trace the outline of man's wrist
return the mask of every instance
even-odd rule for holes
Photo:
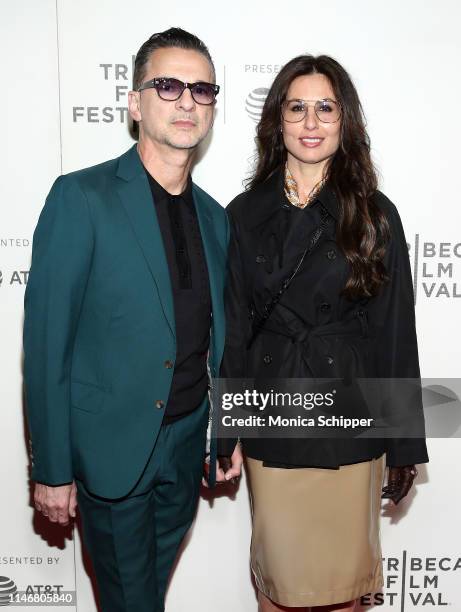
[[[67,486],[72,485],[74,481],[65,482],[56,484],[56,483],[51,484],[43,481],[35,480],[34,482],[37,484],[41,484],[48,487],[56,487]]]

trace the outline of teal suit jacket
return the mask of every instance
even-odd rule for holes
[[[173,299],[167,262],[149,184],[135,146],[122,156],[99,165],[59,177],[51,189],[34,234],[32,262],[25,298],[24,349],[24,370],[28,418],[32,449],[32,480],[51,485],[63,484],[79,477],[94,494],[114,499],[127,494],[140,476],[155,443],[169,395],[173,372],[164,362],[175,360],[176,347]],[[227,247],[229,234],[225,210],[194,183],[193,193],[209,274],[212,308],[212,324],[208,362],[211,377],[218,373],[224,346],[225,326],[223,299]],[[212,440],[212,461],[216,454]]]

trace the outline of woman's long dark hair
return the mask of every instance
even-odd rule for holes
[[[370,142],[366,129],[362,107],[356,90],[349,75],[339,63],[329,56],[302,55],[293,59],[284,66],[273,82],[264,105],[256,136],[258,154],[255,172],[248,182],[248,188],[255,187],[284,166],[287,156],[281,131],[281,106],[286,97],[290,85],[294,79],[302,75],[321,74],[328,78],[341,109],[340,145],[327,168],[327,178],[339,202],[340,214],[336,239],[351,266],[351,273],[342,293],[351,300],[376,295],[388,277],[383,261],[385,246],[389,238],[389,226],[385,216],[373,201],[372,197],[377,188],[377,178],[370,154]]]

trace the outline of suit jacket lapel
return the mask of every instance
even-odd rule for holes
[[[219,243],[211,215],[208,209],[207,203],[203,200],[199,191],[194,188],[193,192],[195,205],[207,264],[212,305],[212,339],[213,343],[212,348],[212,354],[214,366],[216,367],[216,360],[220,359],[224,341],[224,308],[223,301],[225,274],[225,253]],[[211,374],[216,377],[216,371]]]
[[[165,316],[173,335],[175,335],[175,328],[173,298],[169,270],[164,248],[163,241],[148,180],[134,144],[129,151],[120,157],[117,174],[119,178],[117,190],[147,263],[157,287],[159,297]]]

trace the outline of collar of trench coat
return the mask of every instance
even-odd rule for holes
[[[252,229],[264,223],[280,210],[281,205],[287,202],[284,193],[284,176],[283,169],[279,169],[261,184],[252,189],[252,206],[247,208],[245,216],[244,224],[248,229]],[[337,221],[339,217],[339,203],[332,189],[327,182],[322,188],[317,197],[317,198],[332,216]]]

